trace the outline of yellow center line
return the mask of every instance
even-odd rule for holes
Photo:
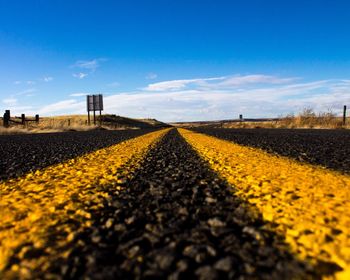
[[[246,147],[213,137],[183,129],[179,129],[181,134],[210,165],[212,169],[234,186],[237,194],[256,206],[263,215],[264,219],[277,224],[277,232],[284,235],[293,252],[301,258],[313,263],[316,259],[328,262],[334,262],[344,269],[335,275],[337,279],[350,279],[350,176],[307,164],[300,163],[287,158],[273,155],[256,148]]]
[[[19,276],[23,278],[30,278],[30,272],[38,268],[44,269],[49,266],[49,259],[45,254],[55,258],[67,257],[68,251],[62,255],[58,255],[54,248],[66,245],[74,239],[74,226],[67,222],[73,220],[85,227],[91,226],[91,218],[90,209],[99,209],[104,207],[101,201],[110,201],[109,192],[114,189],[116,193],[121,189],[120,185],[125,178],[132,176],[133,171],[139,167],[148,150],[153,146],[167,133],[168,129],[147,134],[76,158],[26,175],[20,178],[13,179],[0,183],[0,277],[6,268],[6,278]],[[10,258],[14,257],[21,259],[25,256],[36,251],[45,252],[33,261],[27,260],[23,261],[19,265],[15,264],[8,268]],[[48,246],[52,240],[52,230],[56,233],[54,246]]]

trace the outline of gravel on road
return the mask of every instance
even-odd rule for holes
[[[272,231],[274,225],[263,221],[261,215],[254,209],[232,193],[232,188],[208,168],[208,166],[184,140],[176,130],[172,130],[149,152],[144,161],[131,180],[127,181],[116,196],[112,187],[109,194],[112,199],[103,211],[91,212],[93,223],[91,228],[77,234],[74,239],[74,247],[67,259],[53,264],[50,271],[56,275],[61,275],[65,278],[84,279],[244,279],[319,279],[322,273],[332,273],[333,271],[316,270],[307,263],[299,260],[290,253],[282,237]]]
[[[122,185],[140,166],[149,149],[153,146],[166,134],[167,130],[158,130],[76,158],[32,172],[18,178],[10,179],[0,183],[0,279],[25,279],[50,278],[47,269],[51,264],[63,259],[67,258],[75,244],[74,236],[85,229],[91,227],[92,223],[90,211],[104,211],[104,202],[109,203],[113,202],[107,191],[117,194]],[[42,272],[40,276],[33,276],[37,272]]]
[[[339,172],[306,163],[302,163],[294,160],[269,153],[260,149],[240,145],[211,136],[179,128],[180,133],[185,139],[219,176],[235,187],[235,194],[256,207],[263,216],[264,220],[277,224],[276,231],[284,236],[292,251],[302,259],[308,259],[312,264],[322,263],[322,269],[338,270],[336,279],[349,279],[350,273],[350,217],[348,209],[350,209],[350,176]]]
[[[181,130],[181,135],[174,129],[164,136],[166,130],[152,133],[76,158],[74,153],[85,153],[89,151],[80,141],[84,141],[82,136],[73,136],[77,144],[69,146],[68,153],[73,159],[20,177],[1,182],[0,189],[6,199],[0,200],[0,213],[4,214],[0,222],[0,278],[11,279],[193,279],[320,279],[324,276],[332,276],[349,263],[339,255],[347,256],[348,229],[343,227],[347,222],[346,207],[348,202],[343,198],[349,195],[344,186],[336,193],[332,190],[302,194],[307,180],[294,180],[293,171],[319,176],[314,171],[322,173],[331,187],[342,181],[347,183],[350,178],[335,172],[301,164],[276,157],[257,149],[244,147],[202,134]],[[90,140],[104,147],[145,132],[134,131],[117,133],[92,133]],[[326,212],[315,207],[294,211],[293,206],[317,200],[330,202]],[[32,162],[35,169],[55,161],[55,152],[48,152],[49,156],[36,147],[37,154],[46,160]],[[70,138],[59,133],[60,141],[50,140],[57,153],[64,152],[58,149],[59,143],[66,143]],[[292,244],[296,244],[307,255],[297,254]],[[25,165],[14,160],[15,164],[25,173]],[[44,137],[34,143],[45,147]],[[279,229],[281,225],[290,226],[287,233]],[[316,218],[309,223],[305,222],[310,215]],[[321,245],[314,239],[322,236]],[[271,201],[277,205],[266,208]],[[12,176],[21,175],[5,170]],[[340,214],[333,219],[334,213]],[[98,148],[90,146],[92,151]]]

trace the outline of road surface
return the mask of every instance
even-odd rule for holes
[[[33,170],[5,178],[0,183],[0,278],[7,279],[59,278],[66,279],[166,278],[173,279],[331,279],[348,279],[350,268],[350,195],[350,177],[341,167],[340,171],[300,161],[263,150],[184,129],[166,129],[146,133],[141,131],[121,134],[105,132],[105,140],[94,140],[103,145],[74,153],[74,148],[70,149],[69,156],[63,160],[49,162],[48,157],[43,157],[44,164],[32,163]],[[56,136],[71,139],[67,133]],[[23,153],[20,162],[24,162],[27,154]],[[33,141],[32,145],[43,143]]]

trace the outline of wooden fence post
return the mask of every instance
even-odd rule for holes
[[[24,125],[25,125],[25,114],[21,114],[21,124]]]
[[[347,107],[348,106],[344,105],[343,110],[343,126],[347,125],[346,124],[346,111]]]
[[[36,114],[35,117],[35,121],[38,125],[39,121],[39,114]]]
[[[5,112],[3,118],[3,126],[7,128],[8,126],[9,128],[10,116],[10,110],[5,110]]]
[[[102,125],[102,114],[100,109],[99,113],[100,111],[99,118],[99,124],[101,128]]]

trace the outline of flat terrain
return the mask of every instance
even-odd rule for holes
[[[183,129],[164,129],[160,130],[102,131],[53,134],[1,136],[0,141],[3,156],[2,165],[13,167],[3,169],[0,185],[0,278],[7,279],[155,279],[320,279],[333,276],[337,279],[346,279],[350,272],[350,214],[350,180],[347,163],[339,165],[342,153],[348,153],[350,141],[346,140],[339,146],[336,139],[348,139],[349,135],[341,131],[282,131],[258,130],[198,129],[201,133]],[[314,161],[297,158],[297,153],[313,156]],[[333,144],[333,152],[317,152]]]
[[[334,130],[324,129],[320,130],[310,129],[224,129],[196,128],[192,130],[233,142],[242,145],[254,147],[262,149],[268,152],[292,158],[302,162],[306,162],[319,165],[346,173],[350,173],[350,130]]]

